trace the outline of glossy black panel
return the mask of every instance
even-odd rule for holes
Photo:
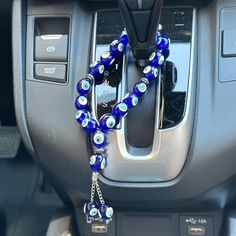
[[[102,83],[96,85],[96,91],[97,113],[97,117],[98,119],[103,115],[106,113],[111,113],[113,105],[117,102],[118,98],[118,87],[122,78],[122,60],[117,67],[119,69],[110,72],[106,71],[105,70],[105,75],[104,79]]]
[[[186,99],[188,87],[189,71],[190,51],[192,35],[192,30],[193,10],[190,8],[164,8],[162,14],[160,23],[162,26],[162,33],[168,36],[171,40],[171,49],[170,56],[167,60],[168,62],[163,66],[162,87],[163,96],[161,106],[162,110],[160,120],[160,128],[163,129],[173,127],[179,124],[183,118],[186,105]],[[99,11],[97,15],[96,48],[96,59],[99,60],[99,56],[102,52],[107,50],[110,42],[117,38],[124,27],[120,13],[118,10],[113,10],[109,11]],[[120,79],[122,65],[120,65],[117,73],[119,74],[119,79],[115,81],[115,88],[110,81],[114,81],[112,72],[109,81],[105,78],[104,83],[96,86],[97,104],[97,114],[99,118],[105,113],[111,111],[111,108],[117,100],[118,91],[118,87]],[[168,71],[171,64],[174,64],[176,69],[175,82],[175,86],[170,89],[169,82],[171,75]],[[184,57],[179,56],[180,52]]]

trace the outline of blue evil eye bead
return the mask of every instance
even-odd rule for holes
[[[104,72],[105,68],[103,64],[101,64],[101,62],[96,61],[91,64],[90,65],[90,69],[89,74],[93,76],[95,79],[99,79],[103,77]]]
[[[91,155],[90,162],[90,166],[93,172],[101,172],[106,166],[107,162],[106,157],[102,154],[96,154],[92,156]]]
[[[102,148],[107,145],[107,137],[106,133],[105,133],[100,130],[98,130],[93,134],[92,141],[95,147],[99,148],[98,149]]]
[[[164,62],[165,58],[164,57],[161,53],[157,52],[153,52],[150,56],[149,58],[149,62],[150,66],[156,67],[161,66]]]
[[[133,88],[133,92],[137,97],[141,97],[144,96],[147,91],[147,86],[145,82],[139,81],[141,82],[137,82],[134,86]]]
[[[90,134],[90,133],[94,133],[98,128],[98,124],[97,121],[91,118],[87,118],[83,120],[81,124],[81,125],[86,132]]]
[[[100,59],[102,64],[104,65],[105,69],[109,69],[110,66],[113,65],[114,61],[115,63],[115,59],[112,53],[108,51],[107,51],[103,53],[102,54]]]
[[[75,117],[78,123],[82,124],[83,120],[87,118],[90,118],[90,113],[86,110],[85,110],[81,109],[83,110],[78,110],[75,115]]]
[[[146,66],[148,67],[145,67],[143,71],[144,75],[144,77],[150,81],[155,80],[158,76],[158,69],[154,67],[150,66]]]
[[[99,148],[97,149],[102,148],[107,145],[107,137],[106,133],[105,133],[100,130],[98,130],[93,134],[92,141],[95,147]]]
[[[120,102],[113,106],[112,110],[112,114],[118,119],[126,115],[128,111],[128,107],[127,104],[123,103],[125,102]]]
[[[122,31],[121,35],[119,36],[119,40],[122,44],[123,42],[123,45],[126,47],[129,41],[128,36],[126,31],[124,31],[126,30]]]
[[[84,96],[78,96],[75,101],[75,106],[78,110],[83,109],[87,109],[89,107],[89,103],[87,98]]]
[[[86,78],[85,78],[81,80],[80,80],[77,85],[77,90],[80,95],[84,95],[88,94],[92,86],[92,83],[90,79]]]
[[[99,124],[99,128],[100,126],[101,130],[106,131],[115,127],[116,123],[116,119],[115,116],[114,116],[111,114],[107,114],[103,115],[100,119]]]
[[[157,38],[157,42],[156,46],[157,50],[161,51],[165,51],[169,49],[170,44],[170,40],[165,36],[160,36]]]
[[[114,57],[118,58],[121,57],[125,49],[125,47],[123,43],[119,40],[114,40],[110,45],[110,50],[114,56]]]
[[[132,94],[127,94],[123,100],[123,102],[129,107],[127,108],[132,108],[136,106],[137,106],[138,102],[139,101],[137,96],[135,94],[131,93]]]
[[[96,217],[98,215],[99,207],[98,203],[94,202],[89,202],[84,204],[84,208],[83,210],[85,215],[87,215],[89,217]]]
[[[114,213],[113,208],[108,205],[104,204],[100,206],[99,210],[99,214],[102,219],[106,221],[107,220],[111,220]]]

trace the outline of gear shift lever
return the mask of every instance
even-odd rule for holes
[[[154,51],[155,47],[156,32],[159,21],[163,3],[163,0],[119,0],[119,4],[121,12],[129,39],[129,40],[134,57],[139,60],[143,59],[147,59],[150,55],[150,53]]]

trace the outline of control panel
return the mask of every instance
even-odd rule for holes
[[[31,29],[31,34],[27,39],[32,41],[33,47],[32,54],[31,54],[33,61],[33,79],[39,81],[43,81],[59,83],[66,83],[67,81],[68,61],[70,29],[70,17],[59,17],[55,16],[47,17],[33,16],[29,16],[31,27],[28,28]]]

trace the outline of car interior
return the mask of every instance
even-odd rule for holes
[[[236,0],[7,0],[0,0],[0,28],[1,32],[0,83],[0,236],[231,236],[236,236],[236,53]]]

